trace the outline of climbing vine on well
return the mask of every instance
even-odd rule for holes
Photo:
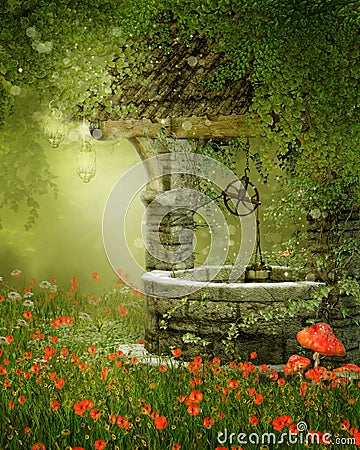
[[[319,277],[334,286],[334,293],[349,265],[349,259],[358,256],[357,243],[349,244],[348,236],[337,219],[344,216],[342,223],[353,223],[354,212],[359,206],[359,190],[360,166],[358,159],[360,120],[359,80],[360,76],[360,9],[358,2],[349,0],[218,0],[115,0],[86,2],[82,1],[6,0],[0,14],[0,124],[6,124],[21,96],[31,91],[43,106],[54,100],[66,118],[95,117],[101,109],[121,116],[128,107],[112,100],[121,94],[121,81],[125,76],[142,81],[144,70],[151,64],[156,65],[156,48],[168,49],[170,60],[174,38],[189,44],[195,35],[203,35],[212,51],[221,54],[221,61],[204,82],[206,89],[215,90],[233,80],[247,79],[252,85],[249,113],[252,133],[268,138],[262,151],[265,155],[271,142],[277,144],[279,161],[284,170],[283,182],[288,187],[286,200],[281,206],[287,217],[300,213],[314,220],[326,242],[313,265]],[[0,187],[6,198],[12,197],[14,209],[23,201],[24,195],[14,195],[14,184],[5,182],[2,177]],[[1,148],[0,168],[3,174],[7,166],[9,149]],[[33,155],[25,151],[18,155],[17,163],[25,168]],[[36,197],[47,191],[35,188],[30,207],[36,212]],[[350,289],[349,280],[355,280],[358,275],[354,273],[346,278],[347,291],[356,292],[355,281]],[[39,154],[39,170],[46,174],[46,157]],[[51,175],[41,179],[51,184]]]

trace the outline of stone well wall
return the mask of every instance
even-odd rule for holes
[[[146,332],[146,342],[147,350],[156,354],[169,354],[171,348],[180,347],[187,359],[198,355],[220,356],[224,361],[239,358],[247,359],[253,350],[258,354],[257,363],[281,364],[286,362],[291,354],[299,352],[300,348],[295,337],[297,332],[306,326],[307,313],[299,311],[295,316],[280,324],[269,319],[265,320],[262,314],[273,313],[289,305],[289,300],[300,301],[309,301],[321,284],[316,282],[302,281],[291,281],[291,273],[288,268],[273,267],[270,282],[258,283],[246,283],[241,280],[235,283],[228,283],[230,268],[207,267],[183,271],[155,271],[147,273],[143,277],[146,293],[148,324]],[[231,338],[231,330],[235,330],[237,325],[242,324],[250,315],[258,320],[247,328],[241,327],[237,329],[237,335]],[[191,342],[184,342],[183,336],[187,334]],[[194,343],[194,337],[202,339]],[[202,341],[209,342],[205,346]]]

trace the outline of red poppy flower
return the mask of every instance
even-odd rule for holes
[[[174,445],[173,443],[171,450],[179,450],[181,449],[181,445],[179,443],[175,443]]]
[[[222,393],[225,395],[229,395],[230,393],[230,389],[229,388],[225,388],[225,386],[222,390]]]
[[[216,368],[215,366],[212,370],[212,371],[214,375],[218,375],[221,371],[221,369],[218,365]]]
[[[159,371],[165,373],[167,370],[167,366],[165,365],[160,365],[159,367]]]
[[[94,409],[91,409],[90,413],[90,417],[95,420],[95,419],[99,419],[101,415],[101,411],[97,408],[92,408]]]
[[[255,351],[250,353],[250,357],[251,359],[255,359],[257,357],[257,353]]]
[[[60,408],[60,404],[59,401],[55,400],[54,400],[52,401],[51,401],[50,405],[53,410],[58,410]]]
[[[50,326],[54,328],[58,328],[62,325],[61,324],[60,318],[57,318],[55,319],[50,322]]]
[[[44,350],[45,350],[45,355],[48,356],[55,356],[56,354],[56,349],[55,349],[50,346],[46,346]]]
[[[106,447],[106,442],[104,440],[100,439],[96,440],[94,444],[94,448],[97,450],[104,450]]]
[[[14,339],[12,335],[11,334],[7,334],[9,335],[5,335],[7,336],[5,337],[8,343],[9,341],[9,343],[13,342]]]
[[[197,416],[200,412],[200,409],[198,405],[196,404],[190,404],[188,407],[188,413],[193,416]]]
[[[202,363],[202,357],[198,356],[194,357],[193,361],[196,366],[198,366],[198,368],[200,368]]]
[[[86,412],[84,411],[90,410],[93,406],[93,402],[90,400],[83,400],[79,402],[77,402],[74,406],[74,410],[75,414],[80,415],[82,415]]]
[[[23,317],[26,319],[27,319],[31,320],[33,317],[31,311],[26,311],[23,313]]]
[[[0,375],[5,375],[7,372],[6,368],[0,365]]]
[[[292,423],[292,419],[291,416],[285,415],[279,417],[274,419],[272,423],[275,430],[280,432],[282,431],[284,427],[288,426]]]
[[[207,417],[205,418],[204,418],[203,422],[203,426],[209,429],[213,426],[214,422],[214,421],[211,417]]]
[[[88,347],[88,352],[91,354],[95,354],[97,349],[96,350],[96,346],[92,345]]]
[[[102,367],[101,373],[101,377],[102,381],[104,381],[105,382],[107,378],[109,371],[109,369],[105,367],[103,369]]]
[[[254,403],[258,405],[260,405],[263,401],[264,398],[263,398],[262,394],[257,394],[254,399]]]
[[[154,421],[155,427],[157,430],[161,430],[165,428],[167,425],[167,420],[165,416],[157,416]]]
[[[189,400],[193,403],[200,403],[202,401],[203,397],[202,392],[198,390],[194,390],[190,393],[189,398]]]
[[[128,315],[128,309],[125,307],[121,305],[118,306],[118,311],[120,316],[124,317]]]
[[[259,419],[255,416],[251,416],[249,419],[250,424],[253,426],[254,426],[258,425],[259,421]]]
[[[60,378],[56,381],[55,386],[58,389],[62,389],[65,383],[64,379]]]
[[[219,357],[214,357],[212,361],[214,365],[219,365],[221,361]]]
[[[128,419],[122,416],[118,416],[116,422],[117,426],[121,428],[127,429],[129,424]]]
[[[93,272],[95,273],[92,273],[91,277],[94,281],[99,282],[100,280],[99,274],[97,272]]]
[[[175,356],[175,358],[179,358],[177,357],[181,356],[182,352],[179,348],[175,348],[177,349],[173,350],[173,356]]]
[[[305,382],[301,382],[300,387],[300,396],[305,397],[305,395],[307,388],[310,384],[311,383]]]
[[[26,401],[26,397],[23,395],[22,395],[18,397],[18,401],[22,406]]]
[[[285,384],[285,380],[284,378],[280,378],[277,380],[277,384],[280,386],[283,386]]]
[[[256,394],[256,390],[255,388],[251,388],[248,390],[248,394],[251,396],[254,396]]]
[[[233,389],[237,389],[239,385],[238,381],[236,380],[229,380],[228,383],[229,387]]]
[[[44,444],[40,442],[38,442],[34,444],[32,448],[32,450],[46,450],[46,448]]]

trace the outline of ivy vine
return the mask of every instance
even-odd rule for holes
[[[0,12],[0,125],[7,122],[20,96],[30,89],[44,105],[54,99],[64,115],[79,118],[95,116],[100,109],[125,113],[126,105],[113,104],[112,98],[121,94],[121,79],[126,76],[139,80],[150,63],[148,56],[158,47],[167,48],[170,57],[174,38],[189,44],[195,35],[203,35],[212,51],[221,54],[222,63],[212,71],[205,83],[208,89],[217,89],[231,81],[247,78],[252,86],[250,115],[253,133],[267,138],[261,153],[265,154],[273,143],[277,143],[279,163],[284,169],[283,183],[288,193],[284,206],[288,217],[300,213],[317,221],[323,236],[331,229],[332,242],[318,257],[321,276],[329,279],[329,273],[335,273],[333,280],[334,290],[348,264],[347,260],[355,251],[350,251],[338,219],[359,208],[360,202],[359,186],[360,168],[358,157],[360,131],[360,101],[358,88],[360,75],[360,8],[357,1],[349,0],[200,0],[94,0],[90,3],[71,0],[29,0],[25,1],[6,0]],[[31,209],[36,211],[36,197],[46,191],[44,184],[54,190],[44,154],[29,150],[15,156],[12,149],[1,143],[1,172],[6,173],[22,161],[26,164],[33,156],[37,162],[37,186],[27,178],[22,183],[19,169],[11,173],[17,183],[1,180],[4,201],[15,209],[24,197]]]

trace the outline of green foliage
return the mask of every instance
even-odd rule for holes
[[[360,113],[358,87],[360,72],[359,60],[360,38],[360,10],[356,2],[347,0],[290,0],[245,0],[241,2],[205,0],[114,0],[90,2],[30,0],[25,2],[8,1],[0,13],[0,124],[8,119],[15,99],[29,88],[47,103],[54,98],[63,115],[78,118],[96,116],[101,110],[118,115],[126,112],[126,106],[116,103],[121,97],[121,81],[126,76],[145,82],[142,78],[143,71],[152,63],[148,56],[159,48],[167,48],[170,60],[174,39],[189,43],[195,34],[203,36],[211,50],[221,54],[221,62],[208,77],[205,86],[215,90],[233,80],[247,78],[252,87],[250,114],[253,134],[268,138],[260,154],[265,155],[274,141],[278,146],[279,161],[284,170],[284,184],[287,189],[286,201],[281,203],[282,215],[289,218],[314,214],[334,218],[347,209],[358,208],[360,201],[358,182],[360,175],[360,165],[355,163],[358,159]],[[43,160],[41,153],[23,152],[16,161],[29,160],[29,154]],[[255,154],[253,160],[261,174],[267,178],[259,156]],[[26,183],[21,185],[15,197],[25,196],[24,190],[33,186]],[[343,240],[334,246],[330,258],[342,251]],[[2,152],[15,163],[11,148]],[[220,158],[228,160],[228,148]],[[35,199],[30,199],[30,208],[34,206]]]
[[[16,115],[16,121],[9,122],[6,127],[0,131],[1,140],[0,147],[0,162],[2,175],[0,179],[0,208],[5,207],[14,211],[27,210],[28,214],[25,224],[25,229],[30,229],[38,217],[39,213],[39,197],[45,194],[57,195],[58,189],[49,164],[46,157],[46,146],[39,123],[29,117],[26,104],[18,100],[14,111]],[[0,229],[3,224],[0,217]]]

